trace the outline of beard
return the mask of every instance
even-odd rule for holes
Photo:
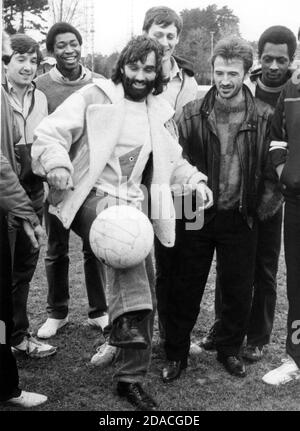
[[[150,80],[139,81],[129,78],[124,74],[123,74],[122,78],[122,82],[124,89],[125,95],[130,99],[134,101],[140,101],[146,98],[152,91],[155,85],[155,80],[149,81]],[[145,84],[145,87],[140,89],[133,86],[134,82]]]

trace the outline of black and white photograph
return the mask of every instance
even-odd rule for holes
[[[12,415],[17,411],[80,412],[93,418],[93,428],[139,429],[148,426],[201,427],[204,412],[300,412],[300,0],[250,0],[1,0],[1,61],[0,268],[0,413]]]

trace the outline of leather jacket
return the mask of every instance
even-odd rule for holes
[[[243,85],[246,104],[246,115],[237,135],[236,140],[241,168],[241,190],[239,206],[239,210],[243,215],[249,226],[251,227],[256,213],[263,184],[263,179],[267,176],[271,178],[274,174],[270,166],[268,158],[270,121],[272,112],[269,106],[253,97],[247,86]],[[214,85],[202,100],[196,100],[185,105],[178,125],[180,140],[184,154],[191,163],[208,176],[208,186],[213,191],[214,201],[213,207],[205,212],[205,222],[210,221],[217,211],[217,206],[219,191],[220,159],[220,144],[214,117],[212,113],[217,92]]]

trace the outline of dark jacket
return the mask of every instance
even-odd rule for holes
[[[296,70],[293,75],[284,88],[279,99],[274,115],[271,128],[271,158],[275,167],[280,164],[285,163],[280,179],[281,183],[285,186],[284,194],[287,196],[292,196],[300,198],[300,109],[300,71]],[[284,148],[286,142],[288,147]]]
[[[269,106],[259,101],[255,101],[249,89],[244,84],[243,89],[246,100],[246,117],[240,128],[236,139],[242,174],[242,188],[239,209],[247,221],[248,225],[252,227],[253,219],[256,214],[263,181],[263,175],[267,170],[267,164],[269,145],[269,131],[271,110]],[[182,115],[179,121],[179,129],[180,141],[185,155],[191,163],[195,165],[199,170],[208,176],[208,186],[213,192],[215,205],[205,213],[205,222],[209,221],[216,213],[219,191],[220,157],[220,144],[212,114],[217,91],[214,85],[202,100],[196,100],[187,104],[183,109]]]
[[[32,203],[22,186],[20,184],[17,175],[17,165],[14,153],[14,141],[19,138],[13,133],[15,131],[13,119],[13,114],[4,90],[1,87],[1,132],[0,177],[0,209],[5,213],[10,212],[11,215],[17,218],[29,221],[33,227],[39,224],[39,220],[33,208]]]

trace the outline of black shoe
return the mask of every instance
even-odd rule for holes
[[[224,365],[225,369],[231,374],[237,377],[245,377],[246,375],[246,371],[245,366],[242,360],[237,356],[231,355],[233,356],[226,356],[219,354],[217,356],[217,360]]]
[[[215,336],[209,332],[207,336],[203,337],[203,338],[200,342],[200,346],[206,350],[207,351],[215,351],[216,349],[216,345]]]
[[[145,411],[156,411],[157,404],[155,400],[143,390],[142,386],[138,383],[130,383],[120,381],[117,385],[117,392],[120,397],[126,398],[129,403],[136,407],[136,410]]]
[[[162,370],[162,378],[163,382],[168,383],[174,380],[179,378],[181,374],[181,371],[187,367],[187,366],[186,362],[183,362],[179,360],[180,361],[168,361]]]
[[[145,349],[149,346],[144,336],[139,328],[139,322],[141,322],[141,314],[137,312],[138,313],[134,313],[126,314],[122,315],[113,322],[110,334],[109,341],[110,345],[122,348]]]
[[[254,363],[262,359],[264,354],[264,350],[263,346],[261,347],[253,345],[246,345],[243,349],[241,354],[243,359],[244,359],[251,363]]]

